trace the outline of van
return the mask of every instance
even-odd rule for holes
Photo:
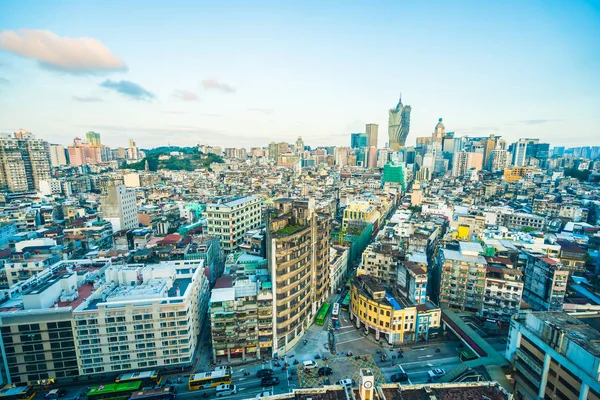
[[[237,393],[237,389],[236,385],[230,384],[223,384],[216,387],[216,397],[220,397],[229,396]]]

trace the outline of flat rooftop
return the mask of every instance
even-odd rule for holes
[[[419,385],[408,385],[404,386],[398,385],[385,385],[381,388],[385,396],[386,400],[480,400],[506,400],[509,398],[506,392],[501,391],[495,386],[485,386],[480,384],[476,386],[470,386],[468,384],[441,384]]]

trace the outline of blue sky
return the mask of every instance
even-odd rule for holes
[[[266,146],[271,140],[293,142],[300,134],[308,145],[349,145],[350,133],[364,131],[364,123],[380,124],[380,147],[387,141],[387,109],[394,107],[401,91],[404,103],[412,106],[411,130],[407,143],[412,144],[417,136],[429,136],[441,116],[448,130],[461,135],[501,135],[510,142],[520,137],[538,137],[559,146],[600,145],[600,1],[516,1],[264,2],[132,1],[66,2],[0,1],[0,132],[11,132],[22,127],[51,142],[67,144],[90,129],[101,133],[103,144],[125,147],[130,136],[141,146],[211,144],[226,146]]]

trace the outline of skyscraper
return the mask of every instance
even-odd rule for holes
[[[410,125],[410,119],[411,107],[410,105],[404,106],[400,98],[396,107],[389,110],[388,132],[389,138],[389,146],[394,152],[405,147],[406,139],[409,133]]]
[[[363,133],[352,133],[351,136],[351,146],[352,148],[356,148],[367,147],[368,141],[367,135]]]
[[[67,161],[65,153],[65,149],[63,145],[57,144],[50,144],[49,147],[51,166],[54,167],[67,164]]]
[[[441,144],[443,139],[445,136],[445,127],[443,123],[442,122],[442,118],[439,118],[437,125],[436,125],[433,133],[432,136],[433,141]]]
[[[378,126],[377,124],[369,123],[371,124],[366,124],[366,130],[367,142],[367,146],[370,147],[374,146],[376,149],[378,146]]]

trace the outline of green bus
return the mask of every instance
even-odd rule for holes
[[[341,308],[344,311],[349,311],[350,299],[351,294],[352,293],[348,292],[342,303]]]
[[[129,398],[134,392],[139,391],[143,381],[131,381],[133,382],[117,383],[94,386],[87,392],[87,400],[128,400]]]
[[[468,349],[461,351],[459,358],[461,362],[463,362],[476,359],[478,358],[478,355],[473,351],[469,349]]]
[[[316,324],[319,325],[324,325],[328,313],[330,308],[330,303],[324,303],[320,309],[317,315],[316,320]]]

